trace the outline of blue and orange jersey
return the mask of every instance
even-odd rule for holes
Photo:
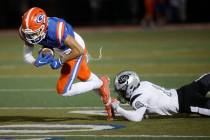
[[[39,44],[49,48],[55,48],[63,50],[67,49],[67,48],[64,44],[64,40],[66,39],[67,35],[74,37],[74,32],[72,26],[64,20],[60,18],[54,17],[48,17],[48,28],[46,36]]]
[[[64,41],[68,35],[73,36],[71,37],[75,38],[74,30],[73,30],[72,26],[63,19],[55,17],[48,17],[48,27],[46,35],[44,39],[40,42],[38,44],[48,48],[55,48],[61,50],[63,50],[70,49],[64,45]],[[24,34],[21,30],[21,26],[20,28],[19,31],[20,36],[29,46],[32,45],[27,42],[24,36]]]

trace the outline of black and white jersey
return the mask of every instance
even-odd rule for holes
[[[139,84],[141,85],[136,89],[132,95],[130,102],[131,106],[136,110],[140,109],[142,107],[146,107],[146,112],[149,113],[154,113],[162,115],[172,115],[170,114],[178,113],[179,108],[178,97],[177,93],[175,89],[169,89],[169,90],[159,86],[147,81],[143,81]]]
[[[145,113],[153,113],[161,115],[169,115],[180,112],[181,113],[196,113],[204,115],[210,116],[210,99],[206,96],[208,92],[209,90],[210,92],[210,74],[205,74],[198,79],[187,85],[185,85],[178,89],[177,90],[173,89],[169,89],[169,90],[154,84],[150,82],[144,81],[141,82],[139,87],[134,91],[130,99],[130,103],[134,110],[126,110],[121,107],[118,105],[116,108],[116,112],[120,114],[130,121],[140,121],[142,120]]]

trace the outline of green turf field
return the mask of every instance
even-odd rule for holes
[[[59,75],[59,71],[51,70],[48,66],[38,69],[23,62],[22,55],[22,43],[15,32],[2,32],[0,35],[0,132],[0,139],[21,139],[36,138],[40,139],[44,138],[63,139],[75,139],[82,140],[94,139],[109,140],[107,139],[122,140],[132,139],[155,140],[161,139],[170,140],[177,140],[175,139],[189,140],[200,139],[204,140],[210,139],[210,118],[196,115],[191,115],[181,114],[169,117],[151,116],[139,123],[129,122],[120,117],[116,118],[113,122],[107,122],[104,116],[93,114],[85,114],[73,113],[70,111],[81,111],[94,110],[99,111],[103,110],[103,105],[99,97],[94,91],[83,95],[72,97],[64,97],[57,95],[55,88],[56,82]],[[100,76],[105,74],[110,76],[112,96],[117,96],[113,89],[113,80],[115,75],[122,70],[133,70],[139,73],[142,80],[147,80],[168,88],[177,88],[192,81],[201,75],[210,71],[210,29],[166,29],[144,30],[136,28],[128,30],[96,30],[94,31],[78,30],[84,39],[89,52],[93,57],[97,57],[99,48],[103,46],[103,58],[99,61],[91,61],[89,64],[92,71]],[[76,128],[59,128],[55,129],[56,125],[113,125],[122,126],[118,129],[94,131],[83,131],[83,126]],[[7,132],[6,125],[13,130],[21,130],[21,132]],[[38,130],[41,128],[41,132],[26,132],[23,130]],[[22,128],[17,125],[31,125]],[[46,125],[45,127],[34,127],[37,125]],[[48,129],[53,131],[44,133]],[[50,124],[54,127],[49,128]],[[59,130],[65,130],[60,133]]]

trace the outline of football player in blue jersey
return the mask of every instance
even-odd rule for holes
[[[61,73],[60,77],[57,82],[57,91],[60,95],[65,96],[72,96],[84,93],[96,89],[98,89],[99,92],[105,105],[105,109],[108,115],[108,120],[112,120],[112,114],[110,102],[111,102],[109,86],[109,77],[105,76],[98,78],[89,68],[87,64],[87,50],[84,42],[80,35],[76,33],[73,29],[71,25],[64,20],[60,18],[54,17],[48,17],[43,9],[37,7],[33,7],[24,13],[22,17],[22,23],[19,29],[19,33],[21,38],[24,42],[24,59],[26,63],[30,63],[37,67],[41,67],[45,65],[50,65],[52,69],[61,69]],[[43,55],[41,51],[36,59],[32,56],[33,48],[37,46],[40,46],[51,49],[59,54],[60,58],[55,58],[55,56],[51,54]],[[74,81],[77,77],[81,82],[74,83]]]

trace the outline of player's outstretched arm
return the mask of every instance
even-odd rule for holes
[[[34,65],[35,59],[32,54],[34,46],[31,44],[27,43],[26,39],[25,39],[21,30],[22,30],[22,27],[20,27],[19,30],[19,36],[22,41],[24,41],[23,52],[23,58],[25,63],[32,64]]]
[[[24,62],[30,64],[34,64],[35,60],[35,59],[32,54],[33,50],[33,47],[31,47],[26,44],[24,44],[23,51],[23,56]]]
[[[119,106],[116,111],[130,121],[139,122],[142,120],[146,110],[146,107],[139,108],[138,110],[128,111],[124,109]]]
[[[71,49],[71,52],[68,54],[66,54],[61,58],[63,63],[69,60],[75,59],[76,58],[82,55],[83,55],[84,52],[83,51],[82,47],[78,44],[74,38],[69,35],[68,35],[65,40],[64,43],[65,45]]]
[[[111,104],[113,109],[118,113],[122,115],[124,117],[130,121],[140,122],[142,120],[146,110],[146,107],[144,106],[141,107],[134,111],[135,110],[131,111],[128,111],[119,106],[120,102],[116,99],[112,99],[112,100]]]

